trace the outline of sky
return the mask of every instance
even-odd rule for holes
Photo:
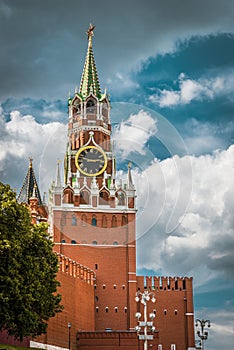
[[[93,41],[94,54],[102,90],[107,89],[112,103],[111,117],[118,161],[118,176],[125,176],[128,161],[132,162],[132,173],[137,192],[137,261],[138,273],[194,277],[195,318],[211,319],[211,326],[205,346],[207,350],[233,349],[234,337],[234,192],[234,15],[234,0],[152,0],[98,1],[52,0],[48,1],[24,0],[1,0],[0,5],[0,179],[19,191],[28,168],[28,157],[32,157],[35,171],[42,194],[47,191],[55,176],[57,159],[63,159],[65,151],[67,127],[67,96],[73,93],[80,80],[87,48],[86,32],[91,21],[96,26]]]

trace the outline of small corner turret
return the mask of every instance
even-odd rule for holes
[[[32,218],[32,223],[35,224],[42,221],[46,223],[48,216],[47,208],[43,200],[43,202],[42,202],[40,193],[38,185],[36,179],[33,167],[33,159],[29,157],[29,167],[17,200],[20,203],[25,205],[29,208]]]

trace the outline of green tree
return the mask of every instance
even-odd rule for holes
[[[30,214],[28,208],[18,203],[16,199],[16,195],[11,189],[9,185],[5,185],[0,182],[0,330],[6,329],[9,334],[21,339],[26,336],[35,336],[46,332],[47,324],[48,319],[61,311],[62,307],[60,304],[61,297],[57,292],[57,288],[60,284],[56,279],[58,268],[58,262],[57,257],[53,252],[53,243],[49,238],[46,224],[42,223],[37,225],[32,225]]]

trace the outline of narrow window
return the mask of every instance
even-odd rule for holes
[[[102,218],[102,227],[106,228],[107,226],[107,219],[106,215],[103,215]]]
[[[126,226],[127,224],[127,218],[124,214],[122,217],[122,226]]]
[[[84,213],[81,218],[81,224],[82,226],[86,226],[87,222],[87,217]]]
[[[105,310],[107,314],[109,310],[107,306],[105,309]]]
[[[96,217],[93,217],[92,220],[92,226],[97,226],[97,221]]]
[[[112,227],[117,227],[117,219],[115,215],[113,215],[112,218]]]
[[[98,264],[95,264],[95,268],[97,271],[98,267]]]
[[[73,215],[72,218],[72,226],[76,226],[77,224],[77,220],[75,215]]]

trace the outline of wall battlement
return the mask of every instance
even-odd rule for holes
[[[96,275],[94,271],[86,267],[67,257],[62,254],[58,253],[56,253],[56,254],[58,258],[59,265],[59,269],[58,271],[69,275],[75,278],[82,280],[87,283],[91,285],[93,285],[95,280],[96,280]]]
[[[190,289],[192,284],[193,278],[191,277],[175,277],[165,276],[167,277],[161,276],[146,276],[144,279],[144,289],[150,289],[159,291],[172,290],[185,290]]]

